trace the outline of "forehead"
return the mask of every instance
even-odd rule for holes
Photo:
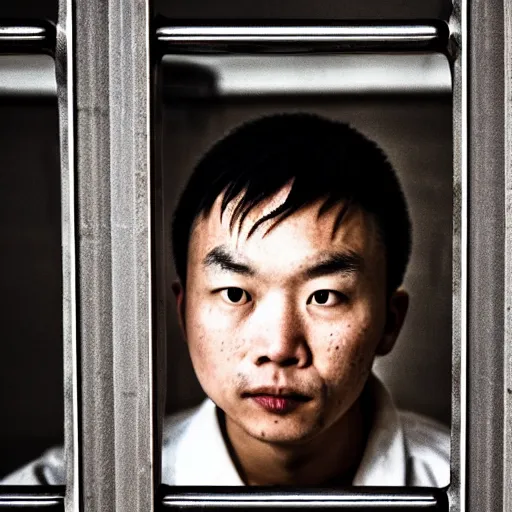
[[[349,207],[343,217],[341,224],[336,228],[336,220],[344,204],[339,204],[319,216],[319,211],[324,201],[319,201],[301,209],[278,223],[273,218],[262,224],[249,236],[252,226],[260,219],[274,210],[286,200],[290,189],[288,185],[252,209],[240,227],[237,221],[231,229],[230,223],[237,200],[232,201],[221,216],[221,207],[222,197],[218,198],[210,212],[196,220],[191,233],[188,257],[188,266],[202,265],[204,259],[209,252],[219,246],[228,247],[232,252],[244,257],[262,271],[277,272],[289,274],[331,253],[342,251],[350,251],[362,257],[366,266],[379,267],[383,265],[382,260],[383,249],[374,218],[355,205]]]

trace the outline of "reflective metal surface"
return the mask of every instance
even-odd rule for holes
[[[509,0],[474,0],[467,3],[469,25],[467,42],[468,62],[467,156],[468,160],[468,290],[467,313],[468,317],[467,384],[467,452],[466,505],[468,511],[502,512],[508,509],[504,505],[504,491],[511,488],[511,482],[504,480],[504,467],[511,463],[505,459],[504,444],[505,401],[507,394],[504,384],[504,371],[506,364],[504,348],[511,340],[505,328],[505,308],[507,293],[505,267],[505,226],[510,223],[512,212],[505,207],[506,174],[505,155],[510,149],[505,147],[505,122],[504,107],[506,102],[504,82],[506,66],[510,66],[510,61],[504,50],[504,7]]]
[[[166,55],[162,60],[162,75],[164,99],[173,102],[182,98],[201,98],[242,96],[261,97],[267,95],[287,96],[313,94],[320,95],[332,95],[353,94],[358,96],[376,94],[382,95],[399,94],[451,94],[452,86],[448,59],[440,53],[386,54],[334,55],[188,55]]]
[[[74,377],[80,381],[79,403],[80,505],[86,512],[139,511],[152,512],[154,500],[154,468],[159,466],[159,451],[154,464],[153,428],[151,260],[150,133],[151,126],[149,40],[149,0],[61,0],[68,9],[68,52],[67,69],[72,75],[72,83],[67,84],[72,93],[68,100],[68,150],[69,166],[65,191],[76,215],[68,208],[69,234],[73,233],[76,241],[76,294],[78,351]]]
[[[235,488],[210,488],[210,493],[187,487],[176,487],[162,486],[162,509],[174,508],[187,509],[215,509],[232,508],[255,509],[270,509],[277,508],[281,510],[303,508],[357,510],[363,509],[367,511],[380,510],[429,510],[448,511],[448,506],[445,490],[441,489],[401,488],[371,488],[367,487],[355,488],[349,491],[297,489],[286,491],[276,491],[272,488]]]
[[[466,429],[467,415],[467,358],[468,346],[467,331],[468,271],[467,267],[468,253],[468,124],[467,116],[468,106],[468,79],[467,10],[466,0],[455,1],[452,17],[450,21],[451,29],[450,49],[453,60],[452,70],[453,92],[453,236],[452,254],[453,262],[452,292],[453,296],[452,311],[452,384],[451,451],[450,455],[451,469],[451,481],[448,493],[451,511],[462,512],[466,510],[466,471],[467,467],[466,452],[467,433]]]
[[[208,95],[221,97],[250,95],[259,96],[278,94],[284,96],[312,94],[330,95],[347,94],[377,94],[381,95],[412,94],[451,94],[451,78],[448,60],[444,55],[436,53],[409,54],[309,55],[169,55],[162,58],[161,68],[164,102],[179,99]],[[55,67],[54,60],[46,55],[0,55],[0,97],[47,98],[56,96]],[[193,83],[180,81],[180,75],[187,72],[195,78]],[[207,78],[202,82],[196,76],[203,71]],[[214,87],[209,87],[209,78],[213,78]]]
[[[505,162],[505,209],[506,213],[505,224],[505,299],[504,310],[505,314],[504,375],[504,464],[503,479],[504,485],[503,508],[508,511],[512,509],[512,214],[512,83],[512,39],[512,3],[504,2],[504,47],[505,62],[509,64],[505,66],[504,96],[505,150],[504,158]]]
[[[46,487],[48,486],[1,486],[0,503],[0,511],[5,512],[19,512],[23,510],[40,510],[56,512],[64,512],[64,488],[60,486]]]
[[[423,51],[446,51],[448,38],[448,28],[446,23],[437,20],[428,23],[410,24],[389,22],[385,24],[367,23],[329,23],[313,25],[304,24],[300,26],[273,25],[233,26],[224,25],[170,26],[157,28],[156,34],[161,53],[217,53],[230,52],[253,53],[306,52],[348,52]]]
[[[22,24],[1,22],[0,29],[0,54],[27,53],[42,53],[53,54],[55,47],[55,27],[49,23],[39,22],[36,24],[32,23]]]
[[[74,33],[73,0],[59,0],[59,16],[55,55],[55,75],[57,86],[59,121],[61,204],[62,290],[63,333],[64,409],[64,441],[66,472],[66,485],[65,500],[66,512],[79,512],[82,497],[81,448],[80,395],[80,371],[78,327],[77,311],[78,307],[77,276],[78,265],[76,241],[77,232],[76,227],[75,122],[75,98]]]

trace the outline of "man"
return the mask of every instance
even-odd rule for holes
[[[164,432],[163,483],[182,485],[249,485],[314,486],[380,485],[443,486],[449,484],[449,437],[445,429],[425,418],[396,410],[386,389],[371,373],[374,356],[388,353],[393,348],[408,309],[408,294],[400,288],[410,254],[411,228],[405,199],[395,173],[382,151],[372,142],[347,125],[307,114],[291,114],[266,117],[244,125],[215,145],[198,164],[178,204],[173,224],[173,247],[178,279],[174,285],[179,319],[199,381],[209,398],[200,407],[169,418]],[[39,462],[39,471],[49,483],[57,483],[62,464],[53,451]],[[35,474],[33,464],[23,470],[25,475]]]

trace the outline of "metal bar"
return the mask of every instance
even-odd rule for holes
[[[3,20],[0,26],[0,54],[18,54],[22,53],[29,54],[38,54],[40,53],[53,55],[55,51],[55,44],[56,34],[55,27],[50,23],[41,22],[33,23],[7,22]]]
[[[357,55],[255,56],[198,55],[167,56],[162,59],[160,70],[162,74],[163,102],[174,101],[181,98],[216,97],[310,94],[319,95],[362,94],[451,94],[452,88],[447,59],[441,54],[361,54]],[[46,99],[56,96],[55,69],[54,59],[45,55],[0,55],[0,98],[31,98]],[[176,71],[187,73],[186,79],[178,78]]]
[[[512,211],[512,68],[510,64],[512,60],[512,5],[505,1],[504,6],[504,54],[505,70],[504,95],[505,137],[504,144],[505,152],[504,156],[505,162],[505,290],[505,302],[504,306],[505,322],[504,367],[504,432],[503,479],[500,483],[503,487],[503,510],[512,510],[512,381],[512,219],[511,215]]]
[[[506,396],[504,384],[504,344],[510,341],[505,337],[505,285],[505,222],[510,222],[511,212],[505,210],[505,176],[504,111],[505,99],[504,80],[505,66],[510,64],[504,60],[504,6],[507,0],[475,0],[468,3],[469,30],[468,35],[468,123],[469,200],[468,307],[468,400],[467,423],[467,479],[466,486],[467,510],[493,512],[508,510],[503,507],[504,486],[510,488],[510,482],[504,482],[504,405]]]
[[[155,479],[159,476],[161,447],[154,440],[155,410],[153,396],[153,348],[151,195],[152,139],[152,95],[150,49],[150,0],[109,0],[109,54],[110,156],[110,195],[113,341],[116,490],[116,510],[126,512],[151,512],[154,508]]]
[[[67,31],[72,31],[74,43],[68,66],[72,66],[74,75],[74,90],[73,105],[74,123],[69,130],[74,138],[75,160],[74,167],[76,206],[77,276],[78,327],[80,342],[80,362],[81,384],[80,394],[81,418],[81,474],[83,509],[87,511],[113,511],[115,507],[115,443],[113,381],[112,290],[110,176],[110,131],[108,86],[109,76],[108,30],[109,18],[107,3],[100,0],[60,0],[67,3],[72,11],[73,20]]]
[[[467,15],[466,0],[458,0],[453,3],[454,8],[450,22],[452,39],[450,43],[452,54],[453,112],[453,235],[452,254],[453,261],[452,290],[453,295],[452,312],[452,407],[451,430],[451,480],[448,493],[451,510],[461,512],[466,510],[466,467],[467,375],[467,305],[468,293],[467,270],[468,245],[468,175],[467,154],[468,150],[467,139],[467,94],[468,90],[467,71]]]
[[[267,24],[238,26],[233,21],[229,24],[159,27],[155,33],[162,53],[276,53],[361,52],[388,52],[447,51],[449,32],[447,24],[441,21],[436,20],[415,24],[403,22],[389,22],[378,24],[374,22],[344,23],[327,22],[322,24],[310,25],[304,22],[296,26]]]
[[[189,487],[176,488],[162,485],[163,494],[161,500],[163,511],[170,508],[193,509],[249,508],[254,509],[272,509],[277,508],[281,510],[303,508],[309,508],[355,510],[429,510],[448,511],[446,492],[442,489],[402,488],[357,488],[347,491],[296,489],[287,491],[257,488],[236,490],[225,488],[219,488],[208,494]]]
[[[452,87],[449,62],[443,54],[424,54],[293,55],[168,55],[163,57],[162,65],[164,101],[173,102],[182,99],[252,96],[279,95],[283,96],[312,94],[319,95],[329,95],[352,94],[356,95],[375,94],[452,94]]]
[[[81,436],[79,403],[80,399],[79,378],[80,371],[79,360],[79,347],[77,317],[77,278],[76,274],[77,264],[76,246],[75,161],[75,120],[74,109],[75,105],[73,19],[72,0],[60,0],[58,16],[59,31],[55,54],[55,68],[59,115],[61,197],[62,267],[63,348],[64,394],[64,439],[66,474],[65,508],[67,512],[79,512],[82,492],[82,485],[80,461],[81,448],[80,443]]]
[[[64,512],[64,487],[60,486],[54,486],[50,487],[44,486],[2,486],[0,489],[0,511],[5,512],[19,512],[23,510],[42,510],[56,512]]]
[[[154,502],[152,350],[150,193],[150,133],[149,0],[67,0],[74,10],[74,109],[75,163],[77,210],[78,297],[81,387],[81,459],[83,508],[88,512],[121,510],[125,512],[152,511]]]

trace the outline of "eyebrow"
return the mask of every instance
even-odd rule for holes
[[[358,254],[349,250],[349,252],[339,252],[328,255],[323,261],[307,269],[304,274],[308,279],[312,279],[328,275],[337,274],[349,274],[363,271],[364,264],[364,259]]]
[[[253,276],[257,273],[249,265],[242,263],[236,260],[232,253],[230,253],[224,246],[218,246],[210,251],[206,256],[203,261],[204,266],[209,267],[216,267],[221,270],[235,273],[247,276]]]

